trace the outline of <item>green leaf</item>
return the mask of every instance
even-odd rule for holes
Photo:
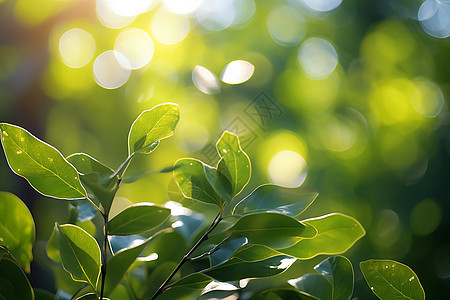
[[[233,214],[241,215],[258,212],[274,212],[284,214],[291,216],[297,216],[307,209],[312,203],[318,195],[317,193],[305,193],[301,188],[288,188],[267,184],[258,187],[250,194],[239,202],[234,209]]]
[[[368,285],[376,296],[381,299],[404,299],[425,300],[425,293],[417,276],[412,269],[401,263],[391,260],[369,260],[360,263],[360,267]]]
[[[316,229],[312,226],[306,226],[297,220],[286,215],[275,213],[256,213],[242,216],[228,231],[237,234],[247,237],[250,243],[257,244],[262,244],[275,249],[288,247],[294,244],[303,238],[313,238],[317,233]]]
[[[343,253],[356,243],[359,239],[365,235],[365,231],[361,224],[354,218],[338,213],[334,213],[323,216],[303,221],[301,222],[308,224],[317,229],[318,233],[314,238],[301,240],[291,247],[279,250],[281,252],[299,259],[309,259],[321,254],[333,255]]]
[[[113,235],[126,235],[137,234],[154,228],[163,223],[170,215],[170,209],[149,203],[137,203],[126,208],[108,222],[108,234]]]
[[[108,294],[113,291],[115,287],[119,284],[125,273],[153,238],[149,238],[143,242],[139,245],[129,248],[124,249],[119,251],[108,261],[107,266],[107,275],[105,279],[105,293]]]
[[[324,299],[314,297],[314,296],[291,289],[272,289],[270,290],[264,291],[260,294],[254,299],[263,300],[281,300],[285,299],[294,300],[322,300]]]
[[[248,262],[254,262],[267,259],[276,256],[283,254],[273,249],[263,245],[255,244],[246,244],[238,249],[231,255],[230,259],[235,257]]]
[[[251,165],[249,157],[241,148],[238,136],[228,131],[225,131],[217,142],[216,146],[221,160],[219,161],[217,169],[227,176],[232,185],[233,191],[233,196],[238,195],[249,182],[251,175]]]
[[[38,289],[34,289],[35,299],[38,300],[53,300],[55,299],[55,295],[45,290],[37,288]]]
[[[203,289],[207,284],[213,280],[212,278],[204,274],[200,273],[192,273],[178,280],[171,284],[167,287],[168,289],[178,287],[182,287],[194,289]]]
[[[78,171],[79,173],[86,174],[94,173],[98,174],[100,178],[107,179],[115,172],[112,169],[104,165],[94,158],[84,153],[74,153],[66,158]]]
[[[238,249],[244,245],[247,244],[247,239],[244,237],[239,237],[235,239],[230,239],[223,245],[219,248],[214,251],[209,255],[211,268],[213,266],[214,266],[218,265],[228,260],[233,253]],[[214,245],[219,247],[219,244]]]
[[[209,183],[212,187],[216,193],[218,195],[226,202],[231,201],[232,195],[232,188],[230,182],[226,176],[216,169],[208,165],[203,164],[205,176]]]
[[[100,249],[95,239],[80,227],[69,224],[62,225],[56,224],[56,232],[61,259],[64,269],[71,274],[72,280],[86,282],[96,291],[96,288],[100,273],[100,266],[101,262],[100,253]]]
[[[83,295],[77,298],[77,300],[98,300],[99,298],[100,297],[93,293],[90,293]],[[109,300],[109,298],[103,297],[104,300]]]
[[[59,199],[68,199],[66,200],[85,198],[86,192],[80,182],[80,179],[76,169],[65,159],[57,149],[31,135],[29,132],[17,126],[4,123],[0,123],[1,140],[7,159],[9,165],[13,172],[27,180],[31,186],[43,195]]]
[[[247,278],[256,278],[272,276],[282,273],[291,266],[291,265],[297,259],[283,255],[273,257],[268,259],[256,262],[247,262],[237,258],[233,258],[224,263],[203,271],[201,272],[219,281],[232,281]]]
[[[16,196],[7,192],[0,192],[0,245],[5,245],[26,271],[30,271],[30,264],[33,258],[32,249],[35,238],[35,224],[32,216],[26,205]]]
[[[350,299],[353,293],[354,279],[354,272],[350,261],[346,258],[342,256],[334,256],[326,259],[314,267],[320,274],[307,274],[299,278],[287,281],[292,285],[296,287],[301,291],[314,296],[320,299],[339,300],[346,300]]]
[[[180,159],[174,164],[181,166],[174,171],[174,179],[185,197],[189,199],[193,199],[210,204],[214,204],[221,207],[223,203],[223,201],[210,184],[206,177],[204,169],[204,165],[201,161],[194,159]]]
[[[61,262],[61,258],[59,250],[58,241],[56,231],[56,226],[55,228],[54,226],[53,231],[47,243],[46,252],[47,250],[47,256],[55,262],[57,263]]]
[[[128,138],[128,151],[129,155],[136,152],[148,154],[155,149],[159,140],[169,137],[173,134],[179,119],[179,109],[178,105],[171,103],[157,105],[149,110],[142,112],[134,122],[131,127]]]
[[[17,265],[11,258],[2,257],[0,260],[0,295],[4,297],[4,299],[10,300],[35,299],[33,290],[25,274],[19,265]]]

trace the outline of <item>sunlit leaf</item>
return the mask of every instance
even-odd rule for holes
[[[35,224],[32,216],[26,205],[16,196],[10,193],[4,192],[0,192],[0,245],[5,245],[13,255],[28,272],[30,269],[30,264],[33,258],[32,249],[35,238]]]
[[[213,280],[212,278],[204,274],[200,273],[192,273],[176,281],[168,286],[168,288],[181,287],[196,289],[203,289],[207,284]]]
[[[258,187],[250,194],[238,203],[235,208],[233,214],[245,214],[257,212],[275,212],[292,216],[296,216],[300,214],[308,208],[319,194],[315,193],[306,193],[300,188],[287,188],[275,185],[266,184]]]
[[[159,264],[151,273],[143,285],[143,291],[141,292],[143,295],[142,299],[149,299],[157,290],[160,286],[170,274],[176,267],[177,263],[173,262],[165,262]]]
[[[20,300],[27,299],[34,300],[35,298],[33,290],[25,274],[19,265],[18,265],[11,259],[3,256],[0,260],[0,295],[4,297],[4,299],[9,300]]]
[[[349,260],[342,256],[334,256],[326,259],[314,267],[319,274],[316,273],[303,275],[302,277],[287,281],[292,285],[296,287],[301,291],[320,299],[339,300],[346,300],[350,299],[353,293],[354,278],[354,274],[352,266]]]
[[[111,235],[128,235],[140,233],[152,229],[161,224],[170,216],[170,209],[161,206],[157,206],[150,203],[137,203],[126,208],[108,222],[108,233]]]
[[[247,262],[237,258],[233,258],[226,262],[201,272],[209,276],[210,276],[219,281],[229,281],[238,280],[246,278],[255,278],[266,277],[276,275],[281,273],[290,267],[295,260],[294,258],[282,255],[256,262]]]
[[[225,131],[217,142],[216,146],[220,156],[222,158],[218,164],[218,170],[227,176],[232,184],[233,192],[233,196],[239,194],[249,181],[251,176],[251,165],[249,157],[242,149],[240,145],[238,136],[228,131]]]
[[[360,267],[368,285],[376,296],[381,299],[408,299],[421,300],[425,299],[425,294],[418,277],[410,267],[392,260],[369,260],[360,263]]]
[[[174,179],[177,184],[186,198],[196,200],[210,204],[215,204],[222,207],[223,201],[210,184],[207,179],[204,170],[204,165],[201,161],[193,159],[180,159],[174,164],[180,166],[178,169],[174,170]]]
[[[119,283],[123,277],[125,273],[141,253],[152,239],[151,237],[140,244],[136,246],[124,249],[118,252],[108,261],[107,266],[107,275],[105,279],[105,293],[108,294],[114,290]]]
[[[85,231],[79,227],[70,224],[62,225],[56,224],[56,232],[61,259],[64,269],[69,272],[74,280],[77,281],[87,282],[95,291],[100,273],[100,266],[101,262],[100,255],[100,249],[95,239]]]
[[[317,233],[316,229],[312,226],[307,226],[295,219],[286,215],[275,213],[256,213],[243,216],[227,231],[244,236],[249,240],[249,243],[262,244],[270,247],[276,249],[288,247],[294,244],[303,238],[313,238]]]
[[[325,254],[332,255],[344,253],[362,237],[365,235],[365,231],[361,224],[354,218],[338,213],[334,213],[323,216],[302,221],[303,223],[311,225],[316,228],[318,233],[314,238],[301,240],[293,246],[279,250],[281,252],[290,255],[299,259],[309,259],[321,254]]]
[[[60,261],[61,263],[61,258],[59,250],[58,241],[56,231],[56,227],[54,227],[51,235],[47,242],[46,250],[47,252],[47,256],[55,262],[59,263]]]
[[[20,176],[25,178],[30,184],[34,188],[43,195],[60,199],[78,199],[86,197],[86,192],[81,184],[77,170],[65,159],[57,149],[31,135],[29,132],[17,126],[4,123],[0,123],[1,140],[9,165],[13,172]]]
[[[263,245],[255,244],[248,244],[241,247],[234,252],[230,258],[234,258],[235,257],[248,262],[253,262],[267,259],[276,256],[283,254],[273,249]]]
[[[109,178],[114,172],[112,169],[99,162],[99,161],[85,153],[76,153],[71,155],[66,158],[78,171],[83,174],[96,173],[98,174],[100,178]]]
[[[128,138],[128,152],[130,155],[135,152],[144,153],[149,153],[156,148],[155,143],[162,139],[169,137],[173,134],[179,119],[179,109],[178,105],[171,103],[157,105],[149,110],[142,112],[134,122],[131,127]]]
[[[232,197],[232,187],[230,182],[228,178],[223,174],[215,168],[212,167],[205,164],[203,164],[205,176],[211,186],[214,190],[225,202],[229,202]]]

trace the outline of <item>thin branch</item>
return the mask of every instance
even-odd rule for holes
[[[189,261],[194,261],[200,259],[204,257],[212,254],[216,251],[224,244],[229,240],[229,237],[227,237],[224,239],[219,243],[213,247],[213,248],[206,252],[196,257],[190,258]]]
[[[156,297],[166,290],[164,290],[164,288],[167,284],[174,276],[183,265],[189,260],[189,256],[206,240],[209,238],[209,233],[219,224],[221,220],[221,216],[223,212],[221,209],[220,211],[208,228],[202,236],[196,243],[183,258],[172,272],[167,278],[160,286],[151,299],[152,300],[156,299]]]
[[[103,243],[102,264],[101,271],[102,277],[100,298],[100,300],[103,300],[105,281],[107,269],[107,254],[108,244],[109,244],[107,231],[108,229],[108,218],[107,214],[103,214],[104,220],[104,239]]]

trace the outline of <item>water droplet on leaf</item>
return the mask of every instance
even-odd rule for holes
[[[6,131],[3,131],[3,135],[5,136],[9,136],[8,135]]]
[[[414,276],[410,278],[409,281],[410,281],[414,280]]]

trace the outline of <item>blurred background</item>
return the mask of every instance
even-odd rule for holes
[[[214,165],[214,144],[224,129],[240,134],[243,147],[252,160],[253,177],[246,190],[247,194],[260,184],[271,182],[289,187],[300,187],[321,193],[304,217],[311,217],[332,212],[341,212],[359,219],[368,234],[347,253],[356,271],[355,298],[375,299],[360,275],[358,262],[370,258],[391,258],[407,264],[418,274],[429,299],[443,299],[450,290],[450,258],[449,221],[444,214],[449,211],[450,181],[450,118],[448,101],[450,92],[450,2],[441,0],[386,0],[372,1],[350,0],[160,0],[40,0],[0,0],[0,121],[17,124],[56,147],[66,156],[76,152],[86,152],[112,168],[117,168],[127,155],[127,133],[134,119],[144,110],[164,102],[175,102],[181,106],[181,118],[174,136],[164,141],[152,155],[136,157],[128,174],[169,166],[180,157],[195,157]],[[5,157],[0,155],[0,190],[16,193],[30,208],[37,224],[37,241],[32,274],[33,286],[54,289],[52,274],[45,266],[44,250],[55,220],[67,220],[67,203],[41,197],[8,169]],[[171,174],[148,175],[136,183],[122,186],[119,196],[130,201],[163,203],[170,200]],[[312,267],[325,257],[319,257],[310,261],[298,262],[283,277],[294,278],[312,271]]]

